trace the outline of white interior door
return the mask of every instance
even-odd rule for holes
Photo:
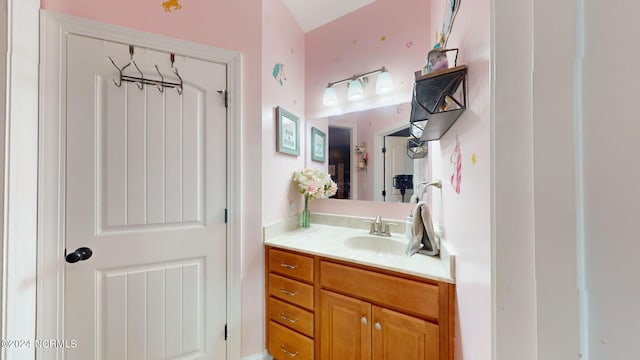
[[[385,202],[403,202],[401,191],[393,187],[393,178],[397,175],[411,175],[414,173],[413,168],[413,160],[408,157],[406,148],[407,144],[407,137],[387,136],[384,139],[386,148],[385,157],[385,163],[384,179],[386,194]],[[414,190],[410,188],[406,190],[404,197],[404,202],[408,202]]]
[[[69,35],[66,59],[66,127],[61,168],[66,195],[63,206],[65,246],[69,254],[84,246],[93,250],[90,258],[66,265],[64,291],[64,338],[76,342],[66,350],[66,359],[224,359],[226,355],[225,335],[226,303],[226,111],[223,98],[216,91],[226,88],[226,67],[222,65],[176,55],[176,65],[184,81],[183,94],[167,87],[162,93],[154,86],[146,84],[141,91],[136,83],[123,82],[120,88],[113,83],[118,73],[109,60],[109,55],[121,67],[129,62],[129,46],[77,35]],[[156,64],[168,81],[178,81],[171,73],[170,54],[136,47],[134,58],[145,77],[157,79]],[[133,66],[129,66],[124,74],[139,76]]]

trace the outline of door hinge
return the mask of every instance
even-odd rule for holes
[[[382,192],[382,196],[385,197],[386,196],[386,192],[384,189]]]
[[[226,341],[228,338],[228,328],[227,324],[225,324],[224,333],[224,340]]]
[[[224,213],[224,222],[227,223],[228,221],[228,210],[229,209],[225,208]]]
[[[223,90],[218,90],[218,93],[222,94],[224,97],[224,102],[225,108],[228,108],[228,91],[225,89],[221,89]]]
[[[382,153],[386,153],[386,147],[382,147]]]

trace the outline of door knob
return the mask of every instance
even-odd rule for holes
[[[71,263],[75,263],[79,261],[83,261],[89,259],[92,255],[92,251],[90,248],[86,247],[80,247],[73,252],[68,254],[66,254],[65,258],[66,262]]]

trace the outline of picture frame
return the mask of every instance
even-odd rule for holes
[[[277,151],[283,153],[298,156],[300,155],[300,124],[299,117],[279,106],[276,108],[277,128]]]
[[[311,137],[310,146],[311,160],[324,163],[326,160],[326,134],[320,130],[312,126],[311,131]]]

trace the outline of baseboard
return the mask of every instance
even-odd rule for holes
[[[256,354],[243,357],[241,360],[272,360],[273,358],[268,354],[266,350],[261,354]]]

